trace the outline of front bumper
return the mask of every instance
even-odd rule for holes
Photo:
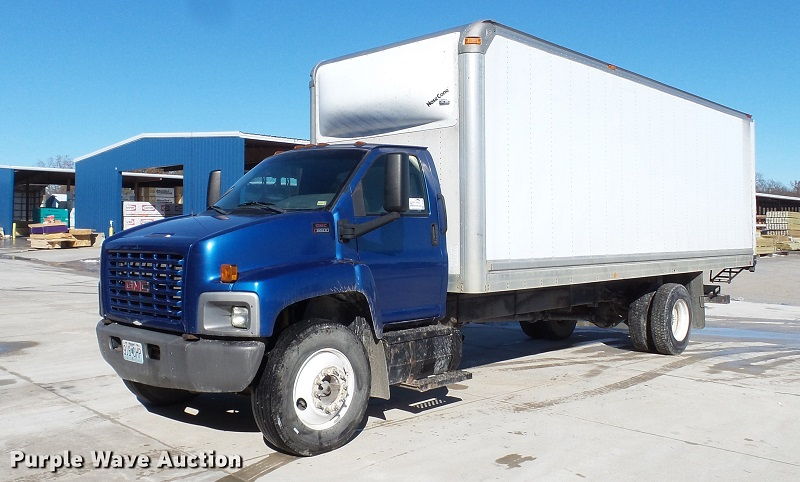
[[[103,357],[121,378],[153,386],[180,389],[198,392],[240,392],[248,387],[258,372],[265,350],[265,343],[255,340],[239,341],[203,339],[188,341],[181,336],[113,323],[107,324],[107,320],[98,322],[96,329],[100,350]],[[122,359],[121,340],[143,343],[144,364],[140,364]]]

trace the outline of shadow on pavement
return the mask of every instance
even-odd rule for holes
[[[162,407],[145,406],[149,412],[178,421],[208,427],[213,429],[238,432],[260,432],[253,417],[249,397],[233,394],[200,394],[187,403]]]
[[[383,420],[387,420],[385,412],[391,410],[395,409],[414,414],[421,413],[431,409],[448,405],[462,401],[462,399],[448,395],[449,391],[447,387],[442,387],[425,392],[421,392],[400,386],[392,386],[390,389],[390,400],[375,399],[371,399],[367,412],[367,416]]]
[[[609,329],[590,327],[578,327],[569,339],[556,341],[531,339],[524,334],[516,323],[497,323],[499,324],[467,325],[462,328],[465,337],[464,342],[464,352],[461,365],[461,369],[468,369],[521,357],[557,351],[592,343],[600,343],[614,350],[625,351],[633,351],[625,324],[621,328]]]
[[[533,340],[524,335],[514,324],[480,325],[478,326],[467,325],[464,329],[465,337],[464,354],[460,368],[467,369],[526,356],[550,352],[592,343],[599,343],[619,352],[632,350],[626,330],[614,330],[585,327],[578,327],[570,339],[559,341]],[[220,430],[239,432],[259,432],[253,416],[249,397],[233,394],[200,394],[187,404],[164,407],[146,407],[151,412],[178,421]],[[462,401],[460,397],[452,396],[447,386],[424,392],[420,392],[400,386],[392,386],[390,390],[391,400],[371,399],[367,411],[368,417],[387,420],[386,411],[400,410],[414,415],[436,408]]]

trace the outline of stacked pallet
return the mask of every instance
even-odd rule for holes
[[[767,229],[771,235],[780,235],[800,238],[800,212],[784,211],[772,211],[766,213],[766,225]]]
[[[757,254],[768,254],[770,244],[774,244],[774,252],[780,252],[800,250],[800,212],[784,211],[773,211],[767,212],[764,219],[766,228],[764,235],[757,237]]]
[[[776,253],[776,242],[773,237],[768,235],[764,236],[756,236],[756,242],[755,253],[758,255],[768,255]]]
[[[92,246],[96,237],[96,233],[93,233],[91,229],[67,229],[65,224],[61,223],[31,224],[31,233],[28,240],[31,248],[38,249],[54,249],[84,247]]]

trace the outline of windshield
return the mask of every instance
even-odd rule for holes
[[[246,174],[227,191],[215,206],[229,212],[238,209],[257,209],[281,212],[288,210],[326,209],[364,155],[365,151],[349,149],[335,150],[299,150],[284,153],[267,158]]]

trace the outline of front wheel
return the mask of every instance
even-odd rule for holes
[[[352,331],[340,324],[325,321],[309,320],[292,325],[282,332],[275,346],[267,356],[265,368],[252,395],[252,404],[255,421],[268,442],[280,450],[296,455],[310,456],[327,452],[343,446],[353,438],[364,420],[370,392],[370,368],[365,348]]]

